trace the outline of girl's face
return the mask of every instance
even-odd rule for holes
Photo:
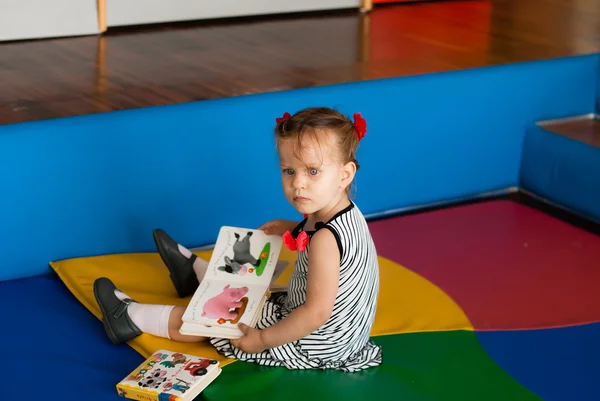
[[[311,136],[303,139],[302,148],[298,150],[298,140],[294,138],[280,140],[279,149],[280,166],[282,174],[282,184],[284,193],[287,199],[299,213],[312,214],[324,209],[329,210],[339,202],[342,197],[346,196],[345,187],[351,183],[353,176],[352,166],[341,164],[334,144],[332,135],[326,133],[319,142]]]

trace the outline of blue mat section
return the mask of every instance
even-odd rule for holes
[[[56,399],[67,401],[91,400],[96,401],[123,400],[117,394],[115,385],[143,361],[143,357],[127,345],[113,346],[105,335],[101,323],[78,302],[55,276],[47,275],[28,279],[0,283],[0,315],[5,324],[10,324],[10,330],[4,326],[0,332],[0,341],[2,348],[3,381],[8,384],[3,386],[1,393],[3,399],[25,400]]]
[[[546,401],[563,401],[567,400],[588,401],[600,401],[600,384],[597,379],[600,375],[600,323],[553,329],[522,331],[477,332],[477,336],[484,349],[502,368],[524,386]]]
[[[0,126],[0,220],[2,224],[0,281],[49,272],[48,262],[66,258],[113,253],[151,251],[154,247],[150,230],[160,226],[188,247],[212,243],[222,225],[256,227],[271,218],[302,218],[289,206],[281,192],[279,170],[272,133],[277,116],[309,106],[324,105],[336,108],[348,115],[360,111],[367,120],[368,132],[358,151],[357,203],[365,214],[482,194],[518,186],[521,149],[526,126],[534,121],[590,112],[594,107],[596,89],[592,83],[597,73],[598,55],[592,55],[444,73],[369,81],[182,104]]]
[[[524,140],[521,175],[521,187],[537,195],[545,198],[593,221],[600,222],[600,173],[600,149],[545,130],[537,126],[533,126],[528,131]]]

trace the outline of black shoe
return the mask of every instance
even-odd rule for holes
[[[198,287],[199,283],[193,268],[194,261],[197,257],[194,253],[189,259],[179,252],[178,244],[172,239],[161,229],[155,229],[153,233],[154,242],[163,262],[170,271],[170,277],[179,297],[183,298],[193,294]]]
[[[116,288],[108,278],[103,277],[95,280],[94,285],[94,293],[96,300],[100,307],[102,314],[102,321],[106,332],[113,344],[117,345],[128,341],[140,335],[142,332],[133,322],[130,318],[127,312],[128,305],[134,301],[130,299],[121,300],[116,296],[114,292]]]

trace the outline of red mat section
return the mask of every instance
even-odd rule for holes
[[[510,201],[492,201],[482,203],[371,222],[372,233],[380,255],[392,260],[420,274],[444,290],[465,312],[476,330],[499,330],[556,327],[600,321],[600,237],[572,226],[536,210]]]

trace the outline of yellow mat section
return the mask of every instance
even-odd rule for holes
[[[374,336],[412,332],[452,330],[473,330],[473,327],[460,307],[435,285],[417,274],[390,260],[380,257],[381,287],[376,319],[372,334]],[[140,303],[179,305],[186,306],[189,298],[179,298],[170,281],[168,270],[163,264],[158,253],[131,253],[69,259],[50,263],[55,272],[79,301],[100,320],[101,313],[93,294],[93,283],[97,277],[106,277],[112,280],[119,289]],[[157,349],[167,349],[217,359],[223,366],[234,361],[218,354],[209,343],[181,343],[156,337],[145,333],[127,343],[146,358]],[[282,285],[288,281],[296,256],[294,252],[283,249],[279,259],[290,261],[290,266],[277,281]],[[194,252],[200,257],[206,260],[210,259],[212,251]]]

